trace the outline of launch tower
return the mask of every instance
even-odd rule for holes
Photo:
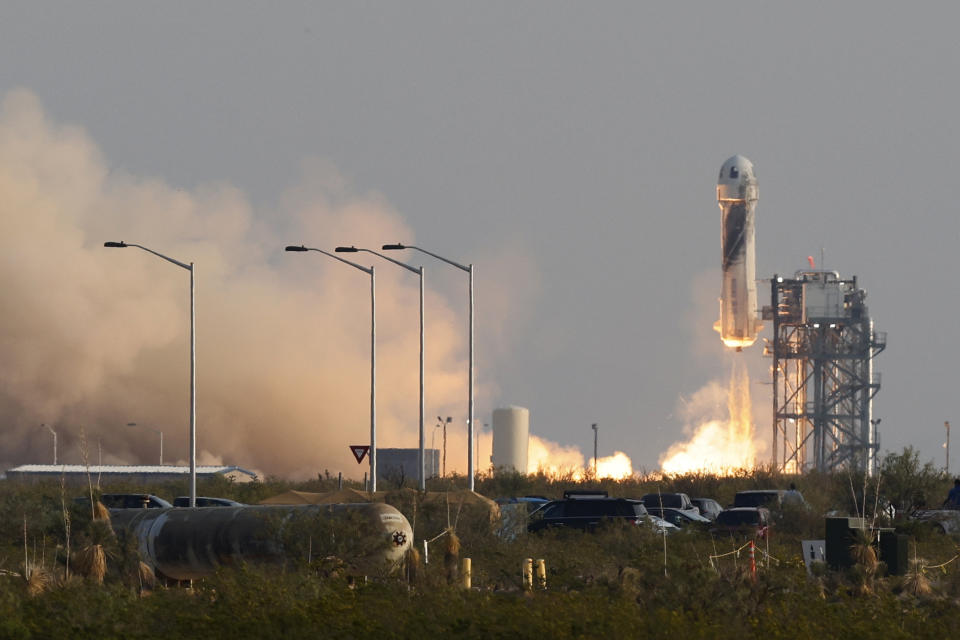
[[[827,471],[845,467],[860,470],[872,475],[876,468],[877,422],[872,415],[872,401],[880,387],[880,375],[874,372],[873,359],[886,347],[886,333],[875,331],[864,300],[867,292],[858,288],[856,278],[842,280],[836,271],[798,271],[792,279],[776,276],[771,281],[771,306],[763,308],[763,318],[773,322],[773,337],[765,349],[765,355],[772,355],[773,405],[772,461],[775,467],[786,472],[800,472],[812,469]]]

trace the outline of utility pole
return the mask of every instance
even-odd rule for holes
[[[40,426],[45,428],[52,434],[53,438],[53,465],[56,466],[57,464],[57,434],[55,430],[49,425],[44,423]]]
[[[598,469],[597,463],[598,457],[598,427],[597,423],[593,423],[591,426],[594,432],[594,477],[596,480]]]
[[[945,471],[948,476],[949,474],[949,461],[950,439],[950,422],[945,420],[944,424],[946,431],[946,440],[945,447],[946,451],[945,456]]]
[[[442,421],[443,427],[442,436],[443,434],[443,444],[442,467],[442,477],[445,477],[446,464],[447,442],[447,425],[452,422],[452,417],[448,416],[445,421]]]

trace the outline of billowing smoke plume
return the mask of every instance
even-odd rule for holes
[[[365,274],[318,254],[284,254],[283,245],[304,243],[326,249],[345,243],[377,248],[382,242],[414,242],[414,233],[378,195],[352,195],[336,172],[322,165],[310,166],[271,212],[255,211],[240,190],[224,183],[188,190],[110,170],[96,146],[81,129],[51,122],[32,93],[20,91],[9,94],[0,107],[0,277],[5,302],[0,321],[0,467],[51,460],[50,435],[39,424],[54,425],[59,435],[59,462],[80,463],[78,440],[81,425],[91,441],[99,441],[104,463],[152,463],[158,460],[158,441],[150,427],[164,431],[165,463],[184,462],[187,456],[189,381],[189,272],[135,248],[106,249],[104,240],[135,242],[196,266],[197,362],[197,423],[199,462],[240,464],[284,477],[309,477],[326,468],[350,470],[348,445],[369,441],[369,281]],[[378,427],[380,447],[415,447],[418,439],[418,285],[416,276],[365,254],[353,254],[358,263],[377,266]],[[430,291],[428,278],[426,374],[428,415],[466,414],[466,326],[463,294],[451,302]],[[509,305],[509,287],[487,275],[486,286],[502,298],[478,296],[478,308],[495,343],[502,329],[495,310]],[[448,470],[466,470],[465,427],[450,434]],[[494,263],[509,265],[513,282],[536,283],[528,265],[508,254]],[[480,377],[479,406],[492,387]],[[419,265],[415,254],[401,257]]]
[[[565,446],[531,435],[529,440],[528,455],[528,473],[542,472],[552,476],[569,476],[573,479],[581,479],[592,473],[595,461],[591,458],[585,462],[583,454],[575,446]],[[623,479],[631,476],[633,472],[630,458],[623,452],[617,451],[611,456],[598,458],[596,467],[597,477]]]
[[[682,398],[677,414],[683,421],[683,440],[672,445],[660,456],[659,463],[662,471],[673,474],[697,471],[707,471],[721,474],[752,467],[763,461],[768,446],[761,434],[768,431],[758,429],[755,416],[769,414],[761,409],[769,406],[768,396],[751,393],[751,369],[755,380],[759,378],[758,372],[769,367],[763,364],[760,348],[754,347],[736,353],[726,349],[711,328],[717,313],[716,298],[720,280],[719,272],[712,270],[698,275],[692,286],[694,309],[687,320],[693,353],[702,369],[707,370],[725,364],[729,365],[729,378],[712,380],[703,386],[687,400]]]
[[[688,441],[674,444],[661,456],[660,465],[664,472],[673,474],[701,470],[723,474],[742,469],[752,469],[756,463],[755,428],[752,413],[749,378],[745,365],[738,358],[734,362],[729,383],[726,388],[714,380],[694,394],[684,411],[686,426],[684,430],[689,437]]]

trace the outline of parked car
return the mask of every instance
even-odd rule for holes
[[[214,497],[203,497],[197,496],[195,502],[197,507],[221,507],[244,506],[243,504],[230,499]],[[181,496],[174,499],[173,507],[189,507],[189,496]]]
[[[748,490],[735,493],[733,507],[764,507],[774,510],[779,510],[783,502],[784,490]]]
[[[712,521],[716,519],[717,515],[724,509],[716,500],[709,498],[691,498],[691,502],[699,509],[701,515]]]
[[[659,535],[669,534],[680,529],[681,528],[658,516],[649,513],[646,517],[647,522],[655,531]]]
[[[494,501],[499,505],[521,504],[525,505],[527,514],[531,514],[550,502],[548,498],[541,496],[516,496],[512,497],[500,497]]]
[[[699,510],[695,507],[687,494],[683,493],[650,493],[642,496],[642,501],[647,508],[672,508],[699,513]]]
[[[671,508],[647,507],[648,513],[656,516],[682,529],[690,526],[707,528],[711,523],[711,520],[693,511]]]
[[[567,492],[564,499],[552,501],[531,515],[528,531],[536,532],[555,527],[563,527],[589,531],[593,530],[604,521],[625,521],[637,525],[650,524],[660,531],[675,529],[674,525],[650,517],[641,501],[623,498],[611,498],[604,495],[589,495]]]
[[[753,538],[766,538],[770,532],[771,520],[770,511],[764,507],[734,507],[722,511],[717,517],[710,529],[711,534],[715,536],[732,536],[746,539]]]
[[[918,510],[909,515],[909,519],[928,524],[935,532],[940,533],[953,535],[960,534],[960,509],[952,508],[942,508],[938,509],[932,509]]]

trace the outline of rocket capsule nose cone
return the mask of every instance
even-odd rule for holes
[[[738,154],[731,157],[725,161],[721,167],[717,182],[718,200],[721,204],[725,201],[753,201],[757,199],[756,179],[752,162],[744,156]]]
[[[754,179],[754,170],[752,162],[744,156],[738,154],[731,157],[725,161],[721,167],[718,179],[718,184],[724,184],[739,183],[744,180],[749,179]]]

